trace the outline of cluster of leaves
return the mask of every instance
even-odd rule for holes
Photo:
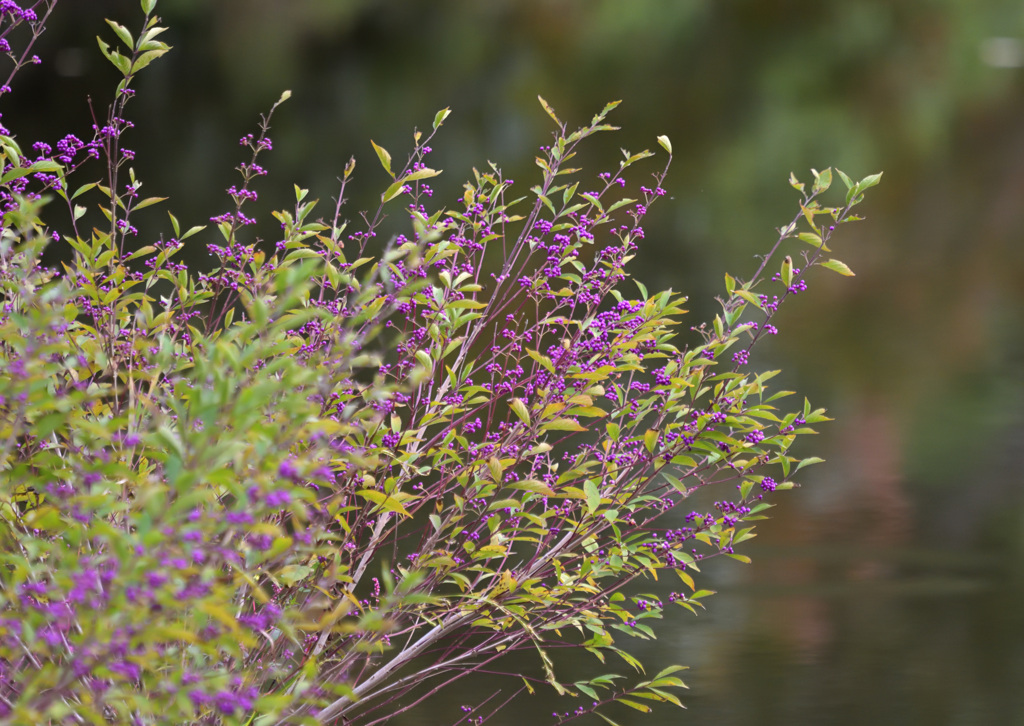
[[[721,314],[679,345],[684,298],[669,291],[630,298],[623,291],[648,208],[662,195],[667,164],[635,198],[625,197],[626,175],[652,152],[633,153],[581,190],[581,170],[569,166],[581,141],[603,130],[614,103],[574,132],[542,101],[557,130],[537,158],[542,180],[520,198],[496,165],[474,175],[456,209],[429,209],[429,144],[449,112],[444,109],[398,170],[386,149],[373,145],[390,181],[377,210],[351,232],[340,211],[355,162],[345,168],[332,218],[312,220],[315,203],[297,186],[295,208],[273,213],[284,231],[275,245],[248,238],[260,155],[271,148],[269,117],[240,143],[250,151],[227,213],[185,232],[171,214],[171,236],[139,245],[133,218],[160,198],[143,199],[122,138],[135,73],[165,52],[152,0],[141,0],[146,19],[139,37],[110,21],[125,50],[100,49],[123,75],[105,123],[88,143],[71,136],[26,156],[6,129],[1,130],[0,383],[0,723],[376,723],[423,702],[456,680],[522,649],[537,653],[538,677],[514,675],[519,692],[543,683],[587,703],[554,718],[568,721],[615,700],[646,712],[652,700],[678,704],[676,667],[627,686],[612,673],[573,683],[560,683],[549,651],[568,645],[642,669],[620,636],[650,638],[666,604],[627,585],[666,570],[681,583],[667,604],[693,610],[710,594],[693,581],[703,558],[734,553],[793,473],[811,462],[790,455],[792,441],[826,416],[806,403],[784,413],[767,384],[774,372],[748,371],[749,350],[772,326],[779,303],[806,288],[805,274],[816,265],[851,274],[841,262],[823,259],[830,236],[879,177],[852,182],[842,206],[821,206],[832,171],[816,172],[810,190],[797,181],[801,209],[748,281],[727,276]],[[214,271],[194,273],[174,259],[183,248],[213,234]],[[29,48],[43,25],[35,14],[4,2],[2,36],[20,25],[30,28]],[[392,207],[408,218],[408,230],[375,253],[377,232]],[[711,485],[729,491],[711,510],[686,512],[689,495]],[[790,237],[810,244],[797,268],[788,255],[769,279],[769,264]],[[66,245],[74,257],[58,272],[40,265],[47,244]],[[465,707],[463,718],[481,722],[500,705],[487,698]],[[106,178],[71,187],[97,158]],[[98,197],[98,225],[78,199]]]

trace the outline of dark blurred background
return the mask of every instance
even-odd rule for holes
[[[758,364],[784,369],[780,380],[836,416],[809,448],[829,461],[808,471],[746,551],[755,562],[709,565],[703,583],[719,591],[700,618],[673,611],[655,641],[639,648],[652,670],[676,661],[690,665],[685,713],[663,706],[652,716],[616,712],[620,723],[769,726],[776,724],[1024,724],[1024,328],[1024,3],[1020,0],[397,0],[162,0],[158,7],[174,50],[143,73],[128,113],[138,127],[126,137],[146,194],[172,197],[139,216],[143,237],[169,232],[164,206],[188,226],[225,211],[242,150],[236,144],[286,88],[294,94],[274,118],[274,150],[262,160],[272,174],[257,184],[262,209],[291,207],[295,182],[328,205],[348,156],[359,160],[347,216],[369,205],[386,183],[369,143],[370,137],[404,160],[414,126],[427,130],[437,109],[454,110],[434,145],[431,164],[444,170],[433,201],[453,206],[472,167],[495,161],[525,189],[535,182],[534,151],[549,139],[550,123],[535,99],[542,94],[570,124],[584,123],[609,100],[624,100],[611,119],[624,130],[593,139],[583,161],[609,168],[620,149],[656,148],[655,136],[670,135],[677,155],[665,198],[653,207],[634,274],[652,289],[670,287],[690,293],[694,324],[712,312],[725,270],[744,277],[797,206],[786,177],[834,165],[856,178],[885,170],[861,210],[868,220],[842,228],[833,249],[858,275],[849,279],[816,270],[807,292],[783,306],[779,336],[759,353]],[[137,32],[141,16],[136,0],[63,0],[37,50],[45,62],[20,76],[2,118],[24,147],[74,132],[87,139],[92,121],[86,96],[103,115],[118,76],[97,50],[95,36],[115,39],[101,19],[113,17]],[[568,706],[544,693],[507,707],[493,722],[509,725]],[[452,723],[475,695],[462,689],[438,710],[402,719],[407,723]],[[194,243],[196,264],[205,256],[200,235]]]

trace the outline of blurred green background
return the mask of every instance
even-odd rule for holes
[[[129,113],[138,127],[126,137],[147,195],[171,196],[168,206],[188,226],[225,211],[241,151],[236,142],[287,87],[294,95],[274,119],[274,150],[264,160],[272,175],[258,184],[263,209],[291,206],[295,182],[328,204],[348,156],[359,160],[347,216],[369,205],[386,181],[369,144],[370,137],[404,159],[414,126],[427,129],[437,109],[454,109],[434,146],[431,165],[445,169],[433,201],[453,206],[472,167],[493,160],[525,188],[535,183],[534,151],[549,139],[550,123],[535,99],[542,94],[569,123],[584,123],[609,100],[624,100],[611,119],[624,130],[594,139],[583,160],[609,168],[624,149],[656,148],[655,136],[667,133],[677,153],[666,196],[653,208],[634,274],[652,289],[670,287],[690,293],[694,324],[713,312],[724,271],[747,275],[797,205],[786,177],[833,165],[858,178],[884,169],[885,177],[862,208],[868,220],[841,229],[834,250],[858,275],[849,280],[816,270],[809,291],[782,307],[779,336],[759,352],[758,364],[784,369],[781,380],[836,416],[812,447],[829,462],[808,472],[747,550],[755,564],[715,563],[704,582],[719,592],[699,619],[679,610],[641,650],[652,669],[675,661],[691,665],[685,712],[619,713],[621,724],[1024,724],[1024,349],[1024,5],[1021,0],[391,0],[162,0],[158,8],[174,50],[143,73]],[[37,50],[45,62],[20,76],[3,118],[25,146],[72,131],[87,139],[91,122],[87,95],[101,118],[118,77],[96,49],[95,34],[114,39],[101,18],[113,17],[136,31],[140,16],[136,0],[63,0]],[[569,707],[549,693],[518,700],[491,721],[507,725]],[[451,723],[484,693],[458,688],[439,709],[402,718],[402,723]],[[140,218],[144,236],[170,231],[159,205]]]

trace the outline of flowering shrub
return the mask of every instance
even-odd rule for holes
[[[392,182],[356,230],[342,220],[342,201],[355,164],[346,167],[332,215],[313,221],[314,202],[298,187],[294,209],[274,212],[283,232],[272,249],[248,236],[273,110],[241,144],[248,152],[227,211],[206,227],[183,229],[172,214],[168,235],[140,241],[134,215],[163,199],[143,197],[122,137],[135,74],[165,52],[152,0],[141,0],[146,19],[138,36],[108,20],[121,46],[99,45],[123,76],[105,122],[87,142],[73,136],[23,152],[10,131],[1,128],[0,358],[0,723],[192,724],[377,723],[422,703],[454,681],[522,649],[536,653],[539,677],[516,676],[517,693],[545,684],[576,701],[553,720],[566,722],[615,700],[645,712],[653,701],[676,703],[677,668],[621,685],[615,673],[563,684],[549,651],[568,645],[641,668],[622,638],[653,638],[652,624],[669,608],[696,610],[711,593],[695,584],[702,559],[720,555],[748,561],[736,551],[795,472],[817,460],[792,457],[792,441],[826,416],[808,404],[779,408],[787,392],[768,389],[773,373],[749,370],[748,351],[764,335],[774,335],[778,306],[805,289],[807,271],[818,266],[852,275],[841,262],[823,257],[832,233],[880,176],[855,182],[839,172],[848,191],[841,206],[821,206],[832,172],[817,172],[809,189],[792,177],[801,208],[749,279],[726,276],[721,315],[681,336],[684,297],[669,291],[630,297],[626,267],[643,241],[643,219],[663,192],[668,161],[634,200],[625,196],[626,175],[652,152],[627,153],[616,169],[590,177],[568,165],[582,141],[604,130],[612,104],[574,132],[541,100],[556,129],[537,159],[542,179],[522,196],[495,165],[473,175],[455,209],[431,207],[429,144],[449,113],[441,110],[400,167],[380,146],[373,146]],[[18,71],[56,0],[25,9],[4,0],[0,41]],[[219,264],[207,275],[192,272],[174,259],[186,244],[205,244]],[[665,602],[630,585],[661,571],[679,581]],[[376,238],[388,211],[408,220],[407,231],[380,248]],[[74,258],[58,272],[40,265],[45,245],[67,245]],[[503,705],[486,696],[464,706],[462,719],[479,723]],[[712,509],[690,512],[687,497],[705,486],[723,491]],[[797,267],[790,256],[769,268],[791,238],[808,244]],[[104,168],[102,179],[79,183],[94,159]],[[8,36],[25,27],[24,51],[13,51]]]

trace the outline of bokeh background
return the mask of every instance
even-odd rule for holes
[[[862,209],[868,220],[841,229],[834,250],[858,275],[849,279],[816,270],[807,292],[783,306],[779,336],[758,353],[757,364],[783,369],[781,380],[836,416],[809,448],[829,461],[807,471],[746,550],[755,563],[722,562],[706,568],[704,584],[718,591],[700,618],[674,611],[655,641],[639,647],[649,668],[687,663],[686,713],[665,706],[650,716],[614,711],[620,723],[768,726],[778,724],[1024,724],[1024,183],[1024,0],[237,0],[161,0],[158,8],[174,50],[143,73],[129,114],[138,127],[126,137],[147,195],[171,196],[168,206],[187,227],[229,209],[224,189],[237,181],[238,141],[287,87],[294,95],[274,119],[274,150],[264,160],[272,175],[258,184],[264,209],[290,207],[296,182],[328,205],[348,156],[358,159],[348,216],[369,205],[387,181],[370,148],[370,137],[404,159],[414,127],[428,128],[437,109],[454,109],[433,147],[432,164],[444,170],[434,201],[453,206],[471,169],[492,159],[525,188],[534,183],[533,155],[551,129],[535,98],[540,93],[571,123],[584,123],[609,100],[623,99],[612,119],[623,131],[594,139],[583,161],[607,167],[618,162],[619,149],[656,148],[655,136],[670,135],[677,154],[666,197],[653,207],[634,274],[652,289],[669,287],[689,293],[694,323],[713,313],[724,271],[746,275],[797,204],[786,177],[834,165],[856,178],[885,170]],[[25,148],[73,132],[88,138],[92,106],[102,118],[118,76],[96,48],[95,35],[114,38],[101,19],[111,16],[136,31],[141,16],[136,0],[62,0],[38,48],[43,63],[23,74],[0,111]],[[492,722],[512,725],[566,707],[550,694],[540,693],[506,707]],[[432,711],[402,717],[403,724],[449,723],[484,693],[462,689]],[[144,237],[170,231],[159,205],[139,217]],[[205,264],[199,241],[192,262]]]

